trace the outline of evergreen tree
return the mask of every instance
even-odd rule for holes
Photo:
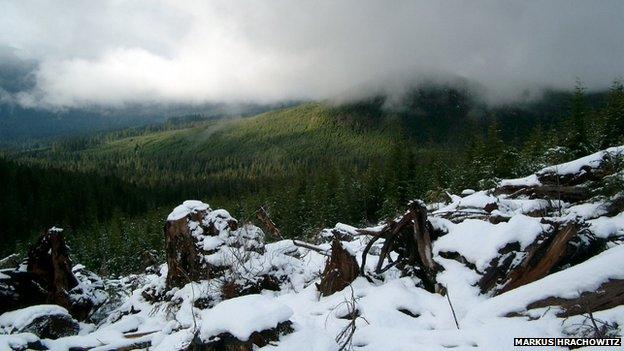
[[[583,84],[580,80],[577,80],[573,97],[571,103],[571,111],[565,127],[568,132],[565,145],[572,153],[572,157],[579,157],[587,154],[590,148],[587,133],[587,107],[585,99],[585,88]]]
[[[615,80],[611,86],[606,107],[603,112],[604,116],[604,124],[600,148],[606,148],[624,143],[624,86],[621,80]]]

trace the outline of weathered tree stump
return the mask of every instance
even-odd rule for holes
[[[2,273],[10,278],[0,282],[0,313],[29,306],[40,304],[55,304],[66,308],[75,319],[85,320],[100,301],[92,297],[90,287],[83,287],[72,271],[72,263],[69,256],[69,250],[65,243],[62,229],[52,228],[40,236],[37,241],[29,250],[26,261],[26,269],[6,270]]]
[[[381,238],[385,239],[375,270],[375,274],[380,274],[394,266],[401,268],[412,267],[417,269],[416,275],[422,280],[425,288],[432,292],[439,290],[436,280],[437,267],[433,259],[431,243],[436,238],[431,224],[427,219],[427,209],[421,200],[410,201],[407,211],[401,216],[387,222],[383,228],[377,232],[369,234],[373,237],[362,252],[362,263],[360,267],[360,274],[365,275],[366,258],[374,243]],[[392,251],[398,252],[397,260],[390,262],[384,267],[384,263]],[[360,232],[366,233],[365,229]]]
[[[196,240],[192,237],[189,225],[190,219],[188,215],[184,217],[176,220],[168,220],[164,225],[166,255],[168,267],[168,272],[166,282],[168,288],[177,287],[181,287],[192,281],[196,281],[202,278],[206,278],[208,272],[203,272],[201,259],[199,251],[196,245]]]
[[[47,300],[71,310],[71,304],[67,292],[78,285],[78,281],[72,272],[72,264],[69,258],[68,249],[64,241],[62,230],[56,228],[52,228],[39,237],[38,241],[29,251],[27,261],[27,271],[34,275],[35,280],[42,283],[48,295]]]
[[[261,255],[264,251],[264,233],[259,228],[249,224],[241,225],[225,210],[211,210],[207,204],[197,201],[186,201],[175,209],[166,222],[164,229],[168,270],[166,281],[167,288],[182,287],[190,282],[218,278],[224,281],[230,279],[237,280],[239,275],[245,275],[245,284],[240,285],[235,295],[247,293],[257,288],[262,288],[266,277],[258,276],[251,276],[245,272],[244,265],[253,255]]]
[[[322,296],[328,296],[347,287],[358,275],[359,267],[356,258],[346,250],[338,239],[334,239],[332,242],[332,248],[331,255],[328,259],[324,270],[322,274],[321,282],[315,285]]]

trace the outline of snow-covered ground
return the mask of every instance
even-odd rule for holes
[[[217,236],[207,236],[199,224],[189,220],[189,227],[206,253],[206,264],[230,266],[231,278],[243,284],[263,274],[278,278],[279,288],[227,299],[223,298],[224,280],[215,278],[191,282],[180,288],[166,289],[167,264],[162,264],[157,271],[106,282],[121,287],[122,298],[108,304],[106,317],[96,324],[81,323],[79,335],[41,340],[41,344],[51,350],[68,350],[73,347],[106,350],[133,345],[138,349],[161,350],[183,350],[198,336],[205,341],[225,333],[246,341],[252,334],[288,323],[291,331],[265,346],[263,350],[338,350],[342,346],[356,350],[512,350],[514,337],[557,337],[584,336],[592,327],[586,314],[560,318],[561,307],[553,306],[528,309],[529,304],[550,297],[573,299],[585,292],[595,292],[603,283],[624,278],[624,213],[607,216],[607,206],[612,199],[596,196],[576,203],[489,191],[464,191],[462,196],[452,196],[449,203],[437,205],[428,218],[434,230],[442,235],[432,242],[433,259],[440,266],[435,281],[446,290],[446,295],[427,291],[418,277],[407,275],[396,267],[377,275],[373,275],[383,240],[378,241],[367,257],[365,270],[370,278],[358,277],[348,287],[330,296],[320,296],[316,287],[331,247],[327,239],[338,233],[345,249],[361,263],[363,251],[370,238],[349,225],[341,224],[320,233],[320,251],[294,245],[291,239],[262,245],[263,236],[257,227],[245,226],[232,231],[224,224],[231,218],[225,210],[211,210],[208,205],[197,201],[188,201],[176,208],[169,216],[170,221],[181,220],[203,210],[219,232]],[[586,238],[604,241],[604,248],[592,257],[568,266],[530,283],[502,293],[483,292],[477,284],[495,259],[503,260],[501,249],[517,242],[515,264],[525,257],[524,251],[543,235],[553,230],[553,222],[577,221],[584,230],[578,234],[581,245]],[[0,350],[18,349],[39,339],[34,334],[18,332],[22,326],[43,313],[68,313],[58,306],[36,306],[0,315]],[[540,177],[547,174],[571,175],[597,168],[606,156],[622,154],[623,147],[606,150],[569,163],[550,167],[525,178],[501,181],[501,186],[529,187],[542,185]],[[605,310],[593,311],[593,317],[621,334],[624,323],[624,305],[619,305]],[[366,228],[370,234],[382,227]],[[494,216],[505,221],[493,221]]]

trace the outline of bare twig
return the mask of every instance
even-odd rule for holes
[[[280,231],[275,224],[271,219],[268,213],[264,207],[262,206],[257,210],[256,214],[258,219],[267,230],[276,237],[282,240],[284,240],[284,238]]]
[[[456,315],[451,301],[449,291],[447,287],[446,290],[446,294],[447,300],[451,309],[452,313],[456,326],[458,330],[460,329]]]
[[[351,292],[351,296],[349,300],[345,299],[342,303],[346,304],[348,314],[345,316],[349,317],[349,322],[340,332],[335,338],[336,342],[340,343],[339,351],[347,349],[352,350],[352,340],[355,332],[357,328],[356,322],[358,318],[363,319],[367,324],[371,324],[363,316],[359,316],[359,312],[357,306],[357,299],[354,294],[354,291],[351,285],[349,285]],[[337,307],[341,305],[335,306]]]

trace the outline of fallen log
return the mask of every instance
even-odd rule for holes
[[[494,195],[508,194],[510,198],[516,198],[522,196],[526,196],[532,199],[546,199],[559,200],[569,202],[576,202],[585,200],[591,197],[591,193],[587,188],[580,186],[569,186],[547,185],[538,185],[534,186],[504,186],[494,189]]]
[[[579,224],[575,222],[570,222],[558,227],[553,234],[547,238],[542,242],[532,246],[527,249],[527,254],[522,262],[510,272],[507,281],[498,293],[503,293],[518,287],[535,281],[544,277],[549,274],[554,267],[566,256],[566,248],[568,243],[578,232],[579,228]]]
[[[619,306],[624,305],[624,280],[618,279],[610,279],[603,283],[595,291],[584,291],[578,295],[580,296],[573,298],[550,297],[537,301],[533,302],[527,306],[527,309],[541,308],[551,306],[560,306],[562,310],[555,314],[560,317],[566,317],[605,310]]]
[[[551,166],[545,172],[544,170],[536,174],[538,179],[542,184],[549,185],[562,185],[571,186],[581,184],[590,181],[600,180],[606,176],[613,174],[616,170],[613,161],[619,156],[608,152],[603,155],[602,160],[599,161],[599,164],[593,166],[587,165],[580,167],[579,171],[575,173],[559,174],[558,171],[557,166]]]
[[[12,254],[2,259],[0,259],[0,269],[5,269],[14,268],[18,266],[21,260],[20,261],[20,256],[17,254]]]
[[[293,332],[292,322],[285,321],[272,328],[260,331],[255,331],[249,336],[247,340],[240,340],[230,333],[226,332],[213,336],[208,340],[202,340],[197,334],[193,339],[189,345],[181,351],[252,351],[270,344],[279,340],[280,336],[288,334]]]
[[[294,240],[292,241],[294,245],[300,247],[317,252],[318,253],[325,256],[330,256],[330,253],[326,250],[318,246],[310,244],[298,240]]]

